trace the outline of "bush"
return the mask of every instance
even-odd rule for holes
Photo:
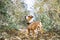
[[[48,30],[52,29],[53,25],[53,21],[51,20],[47,14],[48,13],[41,13],[43,14],[38,14],[37,20],[42,22],[43,27],[45,31],[50,31]]]

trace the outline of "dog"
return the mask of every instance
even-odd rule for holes
[[[28,28],[28,34],[29,36],[31,30],[33,34],[35,34],[34,30],[38,29],[38,27],[42,35],[43,32],[42,25],[42,23],[38,21],[37,21],[36,22],[32,22],[32,23],[28,25],[27,30]]]

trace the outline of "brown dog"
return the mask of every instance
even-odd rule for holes
[[[43,33],[42,28],[42,23],[38,21],[34,22],[29,25],[28,26],[27,30],[28,28],[28,33],[29,35],[31,30],[32,31],[34,35],[35,32],[33,31],[37,29],[38,28],[39,28],[41,33]]]

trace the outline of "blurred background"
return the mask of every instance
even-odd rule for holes
[[[34,20],[37,21],[41,21],[44,29],[46,31],[53,31],[58,33],[59,35],[60,33],[60,0],[29,0],[31,1],[27,0],[0,0],[0,31],[4,30],[2,31],[6,30],[15,29],[19,30],[17,29],[23,29],[27,27],[26,21],[27,22],[25,18],[25,16],[29,15],[33,15],[34,16]]]

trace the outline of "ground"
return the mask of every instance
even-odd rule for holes
[[[55,32],[51,31],[52,32],[46,32],[42,34],[38,31],[38,33],[33,36],[31,33],[31,35],[27,35],[27,30],[25,29],[16,30],[12,29],[14,30],[9,30],[1,31],[0,29],[0,40],[60,40],[60,35]]]

